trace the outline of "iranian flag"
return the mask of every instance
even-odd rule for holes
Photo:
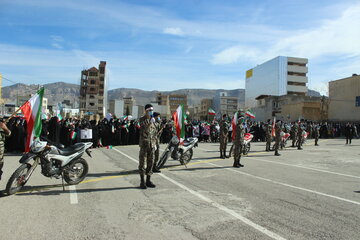
[[[208,109],[208,114],[211,115],[215,116],[216,114],[216,112],[211,108]]]
[[[234,115],[234,116],[231,123],[232,127],[232,140],[234,140],[236,135],[236,128],[238,116],[238,112],[237,111]]]
[[[247,110],[245,114],[247,116],[253,119],[255,118],[255,114],[250,110]]]
[[[173,114],[172,116],[174,121],[174,126],[176,130],[176,134],[180,141],[181,144],[184,140],[185,136],[185,126],[184,121],[185,123],[185,117],[184,106],[181,104]]]
[[[25,149],[25,152],[29,152],[31,144],[33,143],[34,138],[38,138],[40,136],[42,128],[41,115],[42,104],[44,92],[44,88],[42,88],[26,102],[20,107],[21,110],[27,123],[27,137]]]

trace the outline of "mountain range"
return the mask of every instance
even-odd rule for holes
[[[108,98],[109,100],[132,96],[136,99],[136,104],[144,106],[146,104],[155,100],[157,93],[170,94],[183,94],[187,95],[189,106],[194,106],[200,103],[202,98],[219,98],[221,92],[226,92],[228,96],[237,97],[240,103],[244,103],[245,99],[245,89],[238,89],[230,90],[218,89],[214,90],[210,89],[183,89],[171,91],[148,91],[130,88],[120,88],[116,89],[108,90]],[[48,104],[53,105],[61,102],[65,100],[70,100],[70,102],[74,103],[79,101],[79,92],[80,88],[78,84],[75,84],[60,82],[45,84],[45,97],[48,98]],[[33,84],[29,85],[25,84],[14,84],[14,85],[3,87],[2,92],[3,98],[8,102],[15,102],[18,95],[19,96],[26,96],[35,93],[39,86]],[[313,96],[321,96],[319,92],[309,90],[308,95]]]

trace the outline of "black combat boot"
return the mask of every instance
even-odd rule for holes
[[[240,168],[240,165],[239,160],[234,160],[234,162],[233,167],[238,168]]]
[[[222,151],[220,153],[220,157],[221,159],[225,159],[225,158]]]
[[[279,151],[275,151],[275,155],[274,153],[275,156],[279,156],[281,155],[277,152]]]
[[[157,187],[156,186],[156,185],[153,184],[150,180],[151,176],[148,175],[146,179],[146,187],[153,188]]]
[[[239,167],[244,167],[244,165],[240,163],[240,159],[238,162]]]
[[[4,164],[2,163],[0,163],[0,181],[3,173],[2,169]]]
[[[147,189],[145,182],[144,177],[143,175],[139,176],[141,177],[141,181],[140,186],[141,189]]]
[[[230,157],[226,155],[226,150],[224,150],[223,154],[224,158],[228,158]]]

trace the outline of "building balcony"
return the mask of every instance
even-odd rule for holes
[[[287,91],[290,92],[296,92],[303,93],[307,93],[308,89],[306,86],[299,86],[291,85],[287,85]]]
[[[291,75],[288,75],[287,77],[287,81],[290,82],[308,83],[308,77]]]
[[[303,66],[289,65],[287,66],[287,70],[288,72],[303,73],[308,73],[308,68]]]

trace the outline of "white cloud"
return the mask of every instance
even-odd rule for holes
[[[63,37],[56,35],[52,35],[50,36],[53,41],[58,42],[63,42],[64,41]]]
[[[173,35],[180,36],[184,36],[185,34],[182,30],[181,28],[175,27],[168,27],[164,29],[163,32],[163,33]]]
[[[252,62],[258,59],[258,56],[262,54],[258,49],[252,47],[242,46],[235,46],[226,49],[214,55],[211,61],[212,64],[220,65],[225,64],[229,64],[241,61],[252,61]]]
[[[59,44],[57,43],[52,43],[51,45],[55,48],[60,49],[64,48]]]

